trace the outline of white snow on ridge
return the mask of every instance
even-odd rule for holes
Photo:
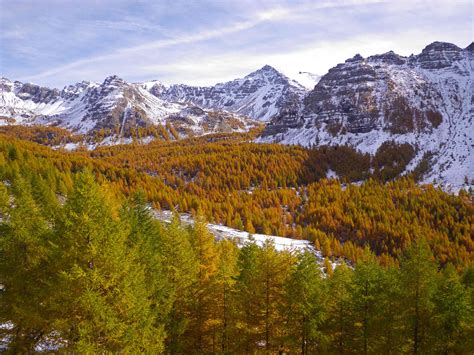
[[[251,234],[247,232],[238,230],[222,225],[208,223],[207,226],[210,232],[215,235],[217,239],[227,239],[236,240],[240,246],[249,241],[251,236],[257,245],[262,246],[264,242],[270,239],[273,241],[277,250],[296,250],[303,251],[308,250],[314,252],[322,258],[320,251],[316,251],[310,241],[306,240],[299,240],[276,236],[260,234]],[[160,211],[152,210],[153,216],[159,220],[170,223],[174,215],[171,211],[163,210]],[[194,221],[191,215],[187,213],[180,213],[180,221],[184,224],[194,224]]]
[[[276,250],[281,251],[302,252],[309,251],[316,257],[318,264],[322,266],[325,259],[320,250],[316,250],[313,244],[307,240],[300,240],[276,236],[260,234],[251,234],[247,232],[238,230],[223,225],[207,223],[208,230],[215,236],[216,240],[227,239],[235,241],[238,246],[242,246],[249,242],[253,242],[262,247],[266,241],[271,240],[274,244]],[[150,208],[152,215],[157,219],[166,223],[170,223],[173,217],[173,213],[168,210],[155,210]],[[186,213],[180,213],[179,215],[181,224],[192,225],[194,224],[194,220],[190,214]],[[337,259],[334,261],[329,261],[333,269],[345,262],[343,259]]]

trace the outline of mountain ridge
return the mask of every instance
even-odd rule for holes
[[[349,145],[363,152],[373,154],[384,142],[394,141],[400,144],[407,143],[414,147],[416,155],[408,169],[413,170],[428,155],[432,156],[432,168],[425,178],[425,182],[462,184],[466,178],[470,181],[474,178],[473,95],[473,44],[463,49],[450,43],[434,42],[425,47],[420,54],[406,57],[390,52],[365,58],[358,54],[333,67],[304,98],[300,110],[273,118],[257,142],[274,142],[307,146],[334,145]]]
[[[210,87],[195,87],[181,84],[166,86],[157,80],[140,83],[129,83],[116,75],[109,75],[102,83],[82,82],[65,86],[62,90],[1,78],[0,83],[0,114],[4,123],[56,125],[82,134],[107,128],[110,132],[128,130],[134,127],[144,127],[171,122],[181,128],[181,133],[203,134],[214,132],[226,132],[246,130],[256,125],[258,121],[266,121],[289,105],[298,105],[305,88],[267,65],[242,78]]]

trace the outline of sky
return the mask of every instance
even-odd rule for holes
[[[131,82],[159,80],[167,84],[184,83],[195,85],[210,85],[243,76],[267,64],[297,80],[301,71],[323,75],[332,67],[359,53],[364,57],[393,50],[400,55],[418,54],[425,46],[434,41],[447,41],[464,48],[472,42],[474,37],[474,1],[448,0],[444,1],[398,0],[348,0],[334,1],[318,0],[308,1],[286,0],[153,0],[0,0],[0,76],[57,88],[83,80],[101,82],[107,76],[115,74]]]

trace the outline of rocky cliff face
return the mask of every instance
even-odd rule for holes
[[[427,181],[452,182],[460,183],[465,178],[474,179],[473,78],[474,55],[472,45],[464,49],[448,43],[434,42],[426,47],[419,55],[404,57],[391,52],[366,58],[358,55],[331,69],[305,97],[299,110],[275,117],[267,126],[259,142],[279,142],[287,144],[316,145],[348,144],[366,152],[374,153],[383,142],[390,140],[413,145],[418,153],[411,166],[415,167],[425,153],[433,153],[432,173],[427,175]]]
[[[203,108],[218,109],[247,116],[253,119],[265,122],[286,111],[298,110],[302,98],[306,92],[305,88],[296,82],[288,78],[270,66],[266,65],[260,69],[242,78],[208,87],[199,87],[184,85],[173,85],[167,88],[157,85],[149,89],[151,93],[165,100],[173,102],[185,102],[194,104]]]
[[[116,76],[109,76],[101,84],[85,82],[67,86],[62,90],[51,89],[31,84],[18,82],[12,82],[4,78],[0,79],[0,123],[57,125],[81,133],[90,133],[97,130],[104,129],[115,134],[121,134],[128,131],[132,128],[145,127],[158,124],[175,123],[183,134],[201,134],[213,132],[244,130],[255,125],[253,121],[243,116],[217,110],[203,110],[189,103],[175,102],[170,102],[159,97],[159,91],[165,87],[158,82],[138,84],[131,84]]]

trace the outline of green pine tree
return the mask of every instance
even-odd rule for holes
[[[470,295],[462,283],[459,275],[452,265],[448,264],[440,276],[437,289],[434,298],[435,309],[434,310],[434,318],[437,329],[435,336],[434,343],[437,345],[432,347],[441,353],[470,353],[474,348],[474,318],[472,305],[470,301]]]
[[[159,352],[164,350],[164,343],[155,337],[155,333],[160,334],[160,329],[156,327],[155,313],[151,309],[153,292],[146,283],[146,269],[140,261],[140,250],[129,242],[130,226],[120,219],[119,205],[100,188],[90,173],[81,173],[78,177],[73,191],[69,197],[58,222],[57,239],[57,266],[61,276],[55,300],[59,315],[52,324],[66,342],[68,349],[80,352],[133,352],[146,350]]]
[[[322,272],[315,256],[309,252],[305,252],[298,255],[297,262],[292,268],[290,275],[285,286],[285,295],[287,307],[286,312],[286,342],[289,344],[290,352],[303,354],[316,353],[321,351],[321,347],[325,342],[325,338],[321,328],[326,316],[326,303],[328,295],[326,285],[323,281],[322,276]]]
[[[403,311],[406,328],[405,339],[407,339],[407,345],[414,354],[428,352],[431,348],[429,335],[432,333],[433,302],[433,297],[436,285],[436,276],[437,268],[433,256],[429,247],[425,240],[421,239],[409,247],[401,261],[401,285],[403,292],[403,303],[404,307]]]
[[[18,176],[12,181],[13,205],[10,209],[8,205],[9,195],[2,184],[3,206],[2,210],[3,220],[1,227],[0,250],[1,259],[0,270],[0,283],[2,287],[0,294],[0,323],[10,323],[13,327],[0,327],[0,338],[10,337],[9,350],[14,353],[22,353],[33,352],[36,345],[53,330],[50,320],[51,310],[49,302],[55,275],[49,264],[50,252],[49,245],[52,239],[52,231],[48,222],[41,213],[41,206],[37,205],[33,198],[30,184],[22,176]]]

